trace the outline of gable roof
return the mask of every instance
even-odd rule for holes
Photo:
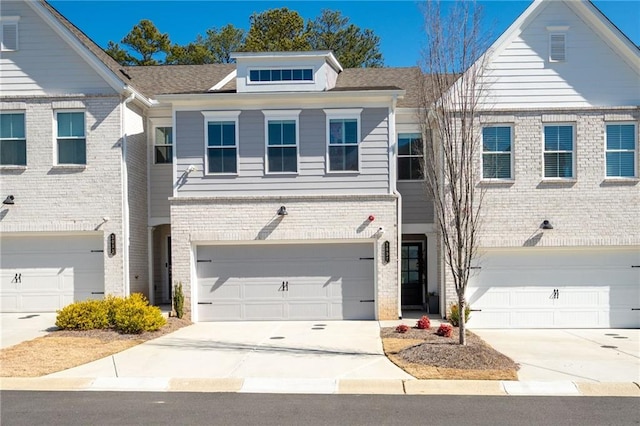
[[[589,0],[534,0],[529,6],[505,31],[478,60],[476,63],[489,62],[500,54],[535,18],[550,1],[562,1],[579,16],[593,29],[627,62],[636,70],[640,72],[640,49]]]

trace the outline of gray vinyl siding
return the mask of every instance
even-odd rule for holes
[[[168,199],[173,195],[173,189],[172,176],[173,170],[171,164],[155,164],[152,156],[151,163],[149,168],[150,172],[149,177],[150,180],[149,185],[150,195],[149,199],[150,205],[150,217],[155,218],[168,218],[170,215],[170,205]]]
[[[402,223],[415,224],[434,223],[434,217],[433,204],[430,200],[425,191],[424,182],[420,181],[397,181],[397,187],[402,197]]]
[[[218,176],[205,174],[205,161],[204,118],[200,111],[177,111],[176,116],[176,131],[177,181],[190,165],[195,165],[199,171],[191,173],[178,188],[178,196],[189,196],[283,194],[385,194],[389,192],[388,139],[388,110],[384,108],[363,109],[361,117],[360,173],[326,173],[326,118],[323,109],[303,109],[299,116],[298,175],[274,175],[265,173],[265,137],[264,133],[265,119],[261,111],[254,110],[242,111],[239,117],[239,155],[237,176]]]
[[[63,95],[78,94],[112,94],[116,92],[45,22],[24,2],[11,1],[3,1],[1,16],[19,16],[18,27],[18,51],[2,52],[2,61],[0,61],[0,84],[3,96]]]

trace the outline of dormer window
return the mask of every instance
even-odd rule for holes
[[[291,69],[251,69],[249,72],[249,78],[250,82],[278,82],[285,81],[283,82],[296,81],[313,81],[313,68],[293,68]]]

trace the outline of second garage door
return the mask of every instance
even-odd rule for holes
[[[470,326],[481,328],[640,328],[640,249],[636,248],[595,248],[573,249],[525,248],[487,250],[481,254],[478,260],[479,269],[475,270],[468,287],[467,297],[472,309],[478,310],[471,315]]]
[[[197,289],[198,321],[237,320],[280,320],[371,319],[375,318],[373,243],[360,244],[295,244],[283,245],[199,246],[196,254],[198,282]]]

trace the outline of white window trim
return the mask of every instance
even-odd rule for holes
[[[298,175],[300,171],[300,133],[299,116],[302,110],[262,110],[265,119],[264,122],[264,128],[265,150],[264,163],[265,175]],[[296,172],[271,172],[268,168],[268,159],[269,137],[268,127],[269,121],[286,121],[284,120],[295,121],[296,129],[296,145],[288,145],[290,147],[295,146],[296,150]]]
[[[568,51],[567,47],[568,43],[568,34],[565,32],[561,32],[557,30],[556,31],[550,32],[548,36],[548,59],[550,63],[563,63],[568,62]],[[551,40],[553,36],[557,36],[560,35],[564,37],[564,42],[563,46],[564,54],[564,60],[552,59],[552,42]]]
[[[234,111],[202,111],[204,118],[204,170],[203,172],[205,176],[238,176],[240,168],[239,159],[239,116],[242,111],[236,110]],[[236,150],[236,173],[219,173],[209,172],[208,153],[209,146],[208,145],[208,126],[209,122],[226,122],[234,122],[235,128],[235,144],[234,146]]]
[[[361,131],[361,116],[363,109],[361,108],[354,108],[350,109],[323,109],[326,117],[326,146],[325,159],[325,170],[326,174],[359,174],[361,170],[361,144],[362,140]],[[355,119],[357,122],[357,142],[358,162],[357,170],[352,171],[348,170],[330,170],[329,152],[330,142],[330,121],[333,120],[340,119],[344,120]],[[337,146],[352,146],[355,144],[334,144]]]
[[[426,160],[426,146],[423,133],[421,129],[417,128],[408,129],[404,127],[396,131],[395,148],[396,176],[397,182],[424,182],[426,178],[422,172],[422,178],[416,179],[400,179],[399,174],[399,158],[413,158],[418,156],[411,156],[403,155],[399,154],[399,136],[402,134],[419,134],[422,141],[423,156],[422,157],[423,165]]]
[[[607,181],[637,181],[640,175],[638,171],[638,151],[639,147],[638,140],[638,126],[636,122],[626,121],[608,121],[604,123],[604,164],[604,179]],[[607,125],[634,125],[634,148],[633,152],[634,164],[634,176],[607,176],[607,164],[606,155],[609,151],[607,148]],[[610,152],[630,152],[627,150],[613,150]]]
[[[172,133],[173,147],[172,151],[175,151],[175,131],[172,120],[169,118],[151,118],[151,136],[150,134],[151,142],[151,152],[150,165],[162,167],[171,166],[174,160],[175,155],[172,155],[172,162],[168,163],[156,163],[155,158],[156,136],[156,129],[163,127],[172,127]],[[166,145],[159,145],[162,146],[168,146]]]
[[[281,67],[267,66],[263,67],[257,66],[247,67],[246,76],[245,80],[247,86],[254,85],[288,85],[305,84],[312,85],[316,83],[316,74],[318,70],[315,66],[301,66],[279,66]],[[296,80],[274,81],[252,81],[250,78],[250,74],[252,70],[293,70],[296,69],[312,69],[312,80]]]
[[[3,47],[4,43],[4,37],[0,43],[0,51],[5,52],[11,52],[19,50],[19,24],[20,16],[4,16],[0,18],[0,34],[3,37],[4,29],[4,25],[11,25],[15,26],[15,32],[16,44],[15,49],[7,49]]]
[[[576,164],[577,140],[576,123],[560,122],[561,123],[544,122],[542,126],[541,142],[542,150],[542,177],[543,181],[552,182],[573,182],[577,181],[577,175]],[[561,126],[571,126],[572,128],[572,177],[545,177],[545,161],[544,156],[547,152],[545,149],[545,133],[544,131],[545,127],[558,127]],[[548,153],[562,153],[568,151],[548,151]]]
[[[89,154],[88,148],[87,127],[87,115],[85,109],[54,109],[53,130],[53,151],[54,167],[59,168],[86,168],[88,164]],[[85,151],[86,155],[85,164],[60,164],[58,161],[58,139],[60,139],[58,133],[58,113],[83,113],[84,117],[84,129]],[[67,139],[83,139],[76,137],[68,137]]]
[[[26,110],[0,110],[0,114],[21,114],[23,115],[25,131],[25,135],[24,139],[25,143],[25,149],[26,151],[27,137],[26,114]],[[19,170],[26,169],[27,164],[22,165],[12,164],[0,165],[0,169],[10,170],[8,169]],[[0,143],[4,140],[23,140],[19,139],[13,138],[15,139],[0,139]],[[25,162],[28,163],[28,157]]]
[[[500,182],[502,183],[515,181],[514,134],[514,123],[490,123],[492,124],[483,125],[481,129],[481,145],[480,165],[481,167],[480,174],[482,182]],[[484,156],[485,152],[484,148],[483,131],[486,128],[491,128],[494,127],[510,127],[510,152],[502,151],[488,151],[487,154],[501,154],[510,153],[510,178],[484,178]]]

